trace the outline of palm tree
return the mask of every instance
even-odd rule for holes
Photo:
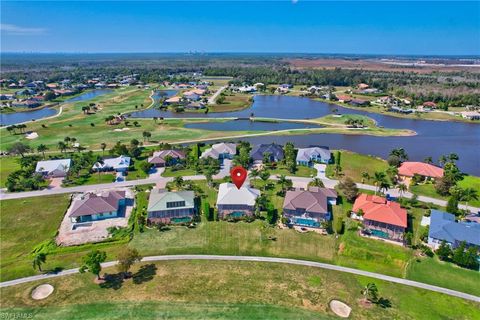
[[[43,264],[46,262],[46,254],[44,253],[36,253],[34,257],[32,263],[32,265],[33,269],[37,269],[40,271],[42,271],[41,266]]]
[[[369,181],[371,177],[370,176],[368,172],[364,171],[364,173],[363,171],[361,175],[362,177],[362,185],[365,181],[365,180]]]
[[[107,144],[106,146],[106,143],[101,143],[100,148],[101,146],[102,152],[102,156],[104,156],[104,152],[106,148]]]
[[[181,189],[184,183],[184,181],[182,177],[180,176],[176,176],[178,177],[175,177],[173,181],[177,188],[177,189]]]
[[[434,164],[433,163],[432,157],[427,157],[424,159],[424,163],[430,164]]]
[[[400,194],[400,198],[403,198],[403,194],[408,191],[408,188],[406,184],[402,183],[401,182],[398,186],[399,194]]]
[[[260,173],[258,169],[252,169],[250,172],[249,176],[254,180],[258,177],[259,177]]]
[[[268,179],[270,178],[270,173],[267,171],[266,170],[262,170],[260,173],[260,177],[263,182],[264,182],[264,186],[263,187],[265,191],[266,188]]]
[[[377,300],[378,293],[378,290],[375,284],[373,283],[368,283],[364,288],[361,293],[362,293],[366,302],[368,300],[374,302]]]
[[[278,178],[278,182],[280,185],[282,190],[282,194],[285,194],[287,188],[292,185],[292,181],[291,180],[286,178],[286,177],[287,176],[282,174],[277,176]]]
[[[382,183],[386,182],[386,176],[384,172],[375,172],[373,178],[374,183],[376,187],[375,192],[375,196],[378,190],[379,192],[382,184]]]
[[[307,185],[321,188],[324,188],[325,187],[323,182],[320,178],[316,177]]]
[[[472,188],[467,188],[463,190],[463,195],[462,199],[465,201],[465,205],[468,212],[468,202],[474,200],[478,200],[479,198],[478,191]]]
[[[57,145],[59,150],[61,151],[62,154],[67,148],[67,146],[63,141],[59,141]]]
[[[456,163],[454,162],[459,160],[459,156],[455,153],[450,153],[448,156],[449,161],[453,163]]]
[[[41,144],[37,147],[37,151],[42,153],[43,157],[44,160],[45,158],[45,151],[49,150],[48,149],[48,147],[46,145],[42,144]]]
[[[447,161],[447,157],[444,155],[442,155],[439,159],[439,164],[443,167],[446,163]]]

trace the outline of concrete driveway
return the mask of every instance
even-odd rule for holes
[[[314,164],[314,167],[317,171],[317,176],[315,177],[322,179],[329,179],[326,176],[326,169],[327,165],[325,164]]]
[[[230,175],[230,171],[232,166],[232,163],[233,161],[229,159],[224,159],[220,170],[219,173],[213,176],[214,179],[222,179],[225,177]]]

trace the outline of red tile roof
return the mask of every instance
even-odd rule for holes
[[[430,101],[423,103],[423,106],[428,107],[436,108],[434,107],[436,107],[436,103],[432,102],[433,101]]]
[[[399,203],[385,200],[385,198],[378,196],[364,194],[360,194],[355,201],[352,211],[356,213],[360,210],[364,211],[363,218],[369,220],[385,223],[406,228],[407,226],[407,213],[406,209],[401,208]]]
[[[345,95],[338,95],[337,98],[339,100],[347,101],[351,101],[353,99],[349,96]]]
[[[403,162],[398,170],[399,175],[404,176],[412,177],[416,174],[427,177],[438,178],[443,177],[444,171],[442,168],[429,164],[421,162]]]

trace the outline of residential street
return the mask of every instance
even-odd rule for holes
[[[171,177],[162,177],[154,174],[153,176],[145,179],[117,182],[104,184],[86,185],[73,187],[48,189],[36,191],[32,191],[11,193],[7,193],[5,189],[0,190],[0,200],[17,199],[40,196],[88,191],[102,189],[150,184],[155,184],[164,185],[168,182],[174,179]],[[312,179],[305,177],[287,176],[287,178],[292,180],[294,186],[305,188]],[[446,206],[447,201],[424,196],[418,196],[419,201],[432,203],[441,206]],[[326,178],[321,178],[326,188],[334,188],[340,181]],[[204,180],[206,176],[200,175],[196,175],[192,176],[184,176],[183,180]],[[375,186],[357,183],[358,188],[368,190],[375,191]],[[227,174],[225,169],[229,167],[231,163],[227,162],[216,177],[223,177]],[[398,189],[390,189],[385,193],[387,193],[394,197],[398,197],[399,193]],[[473,213],[476,213],[480,212],[480,208],[468,206],[468,210]],[[414,195],[409,192],[404,192],[403,197],[410,198]],[[467,209],[464,204],[459,204],[459,209]],[[269,177],[272,180],[277,180],[276,174]]]
[[[306,266],[331,270],[359,275],[419,288],[437,292],[469,300],[476,302],[480,302],[480,297],[473,295],[432,285],[414,281],[356,269],[329,264],[309,261],[283,258],[247,256],[232,256],[210,255],[167,255],[163,256],[149,256],[142,259],[143,262],[171,261],[176,260],[210,260],[233,261],[243,261],[264,262],[289,264]],[[51,278],[79,273],[78,268],[63,271],[53,274],[47,274],[39,275],[17,279],[0,283],[0,287],[6,287],[39,280],[45,280]],[[114,261],[110,261],[102,264],[103,268],[113,266],[118,262]]]
[[[219,96],[221,92],[227,88],[227,86],[223,86],[219,88],[208,100],[208,104],[211,105],[215,104],[216,98],[217,100],[218,94]]]

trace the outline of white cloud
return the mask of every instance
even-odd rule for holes
[[[11,24],[7,24],[1,23],[0,26],[0,31],[9,35],[41,35],[46,33],[46,29],[44,28],[35,28],[23,27]]]

